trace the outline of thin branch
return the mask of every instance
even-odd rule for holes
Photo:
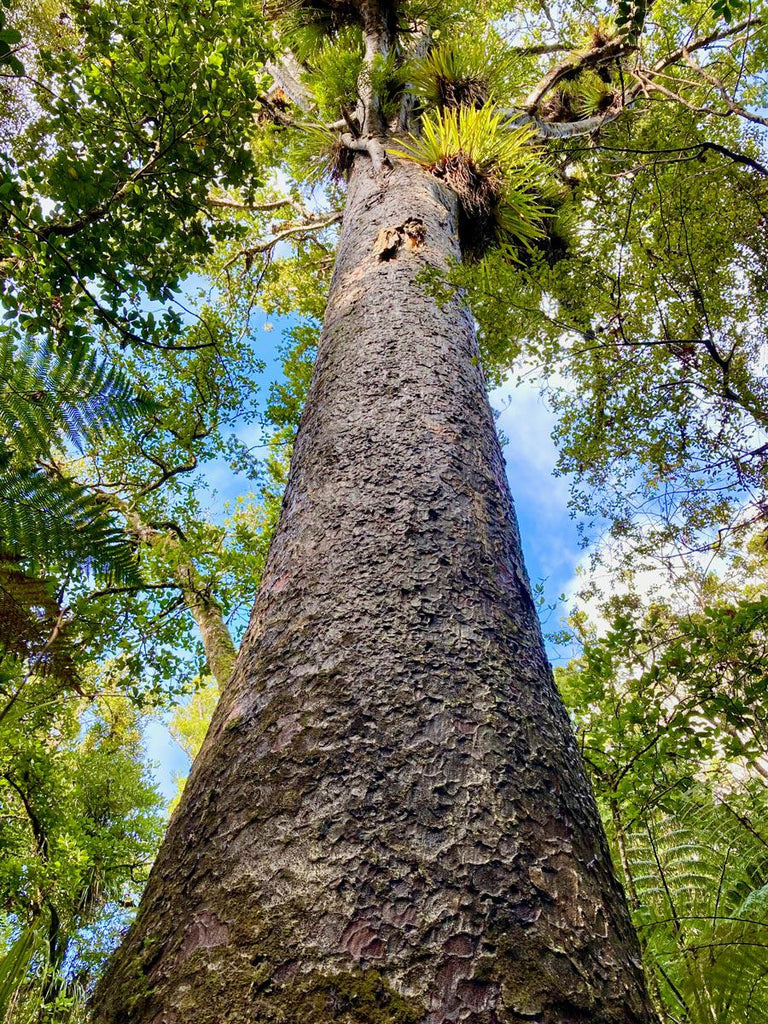
[[[206,200],[206,204],[213,207],[246,212],[268,212],[295,205],[295,201],[288,197],[262,203],[245,203],[234,200],[227,197],[221,197],[209,195]]]
[[[357,138],[349,133],[345,133],[340,136],[341,144],[352,151],[365,153],[370,157],[375,175],[380,173],[386,165],[389,165],[389,158],[383,145],[379,139],[371,136]]]
[[[342,218],[342,211],[337,211],[329,215],[319,215],[285,228],[269,238],[242,249],[229,259],[222,268],[222,274],[240,258],[244,256],[249,260],[257,255],[271,251],[279,242],[294,236],[311,234],[339,222]]]

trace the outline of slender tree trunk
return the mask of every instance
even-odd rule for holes
[[[191,562],[177,566],[176,574],[185,601],[199,629],[209,671],[221,691],[226,686],[236,659],[237,651],[230,631],[221,608],[203,585],[194,567]]]
[[[454,196],[416,166],[399,164],[379,178],[361,156],[354,170],[315,373],[298,437],[283,509],[248,634],[153,871],[138,918],[95,996],[96,1021],[138,1024],[326,1024],[440,1024],[458,1020],[476,1024],[648,1024],[652,1021],[624,896],[612,872],[600,819],[544,652],[470,317],[458,297],[441,295],[427,274],[459,256]]]
[[[170,544],[181,554],[176,564],[175,575],[183,598],[199,629],[209,671],[220,689],[224,688],[229,679],[237,654],[236,648],[222,610],[202,581],[191,559],[183,556],[179,541],[174,535],[162,532],[145,523],[137,513],[122,509],[126,515],[129,527],[138,540],[147,545]]]

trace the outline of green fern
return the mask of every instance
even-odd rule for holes
[[[19,349],[8,337],[0,337],[0,433],[22,457],[28,454],[34,459],[68,442],[80,450],[104,430],[126,422],[138,413],[150,410],[153,406],[148,396],[138,394],[128,378],[119,370],[98,357],[94,351],[84,344],[58,351],[36,338],[28,338]]]
[[[321,117],[331,121],[339,118],[343,110],[354,106],[356,100],[358,83],[364,64],[364,50],[362,34],[359,28],[350,26],[343,29],[333,38],[326,38],[309,60],[311,69],[305,77],[317,104]]]
[[[360,8],[351,0],[262,0],[262,10],[266,16],[279,21],[283,36],[298,59],[304,61],[316,54],[326,40],[351,25],[360,25]]]
[[[317,105],[321,120],[335,121],[345,112],[351,114],[357,102],[361,77],[365,74],[364,47],[362,32],[358,26],[346,26],[333,36],[325,39],[306,60],[309,68],[304,77]],[[396,115],[401,87],[401,73],[397,66],[397,56],[393,51],[386,55],[376,54],[370,73],[370,85],[379,102],[384,120],[389,121]]]
[[[768,1018],[768,797],[762,790],[746,796],[726,795],[718,798],[698,787],[673,817],[659,814],[629,840],[628,855],[633,881],[641,906],[636,919],[644,945],[648,969],[652,972],[674,1019],[685,1020],[687,1024],[756,1024]]]
[[[0,471],[0,538],[5,549],[38,565],[56,564],[66,570],[83,567],[122,582],[135,582],[138,573],[134,549],[108,509],[84,488],[64,478],[35,469],[6,467]]]
[[[41,466],[52,454],[71,445],[81,452],[107,430],[126,423],[133,417],[154,407],[150,397],[137,393],[128,377],[84,344],[57,350],[35,338],[29,338],[19,347],[6,336],[0,338],[0,549],[29,562],[31,567],[54,564],[68,572],[77,566],[123,581],[137,580],[135,553],[116,522],[112,513],[83,487]]]

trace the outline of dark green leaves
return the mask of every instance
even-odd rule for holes
[[[738,17],[748,13],[751,9],[750,3],[745,0],[713,0],[712,6],[712,10],[715,15],[722,18],[725,22],[730,23]]]
[[[10,5],[10,0],[0,0],[0,66],[5,65],[14,75],[24,75],[24,66],[17,54],[18,44],[22,42],[22,35],[17,29],[8,26],[6,10]]]
[[[254,104],[263,81],[261,67],[266,52],[261,20],[249,5],[237,2],[199,4],[176,0],[160,12],[149,5],[127,5],[106,0],[79,8],[76,20],[83,46],[39,55],[44,86],[35,87],[40,114],[16,148],[16,159],[4,158],[0,188],[0,223],[3,229],[4,300],[12,327],[71,338],[90,319],[125,343],[172,346],[184,323],[179,308],[174,309],[175,290],[197,261],[209,254],[215,241],[237,231],[236,225],[209,216],[206,204],[211,186],[252,190],[260,183],[247,144]],[[146,300],[164,305],[152,323],[147,316]]]
[[[645,0],[618,0],[616,8],[616,25],[626,36],[628,42],[636,43],[643,30],[648,5]]]

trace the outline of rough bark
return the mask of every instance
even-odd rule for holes
[[[470,319],[458,296],[441,296],[426,275],[459,255],[456,198],[420,168],[399,164],[381,177],[357,157],[317,362],[279,523],[246,639],[153,871],[137,920],[95,996],[99,1024],[215,1024],[255,1022],[378,1024],[524,1024],[649,1024],[652,1020],[623,893],[613,875],[604,835],[567,717],[547,664]]]

